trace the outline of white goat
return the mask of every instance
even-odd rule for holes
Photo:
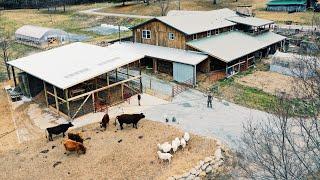
[[[162,160],[162,161],[167,160],[168,160],[170,164],[172,156],[170,153],[162,153],[161,151],[157,151],[158,157],[158,158]]]
[[[185,149],[186,143],[186,142],[184,138],[181,138],[180,143],[183,149],[184,147]]]
[[[190,136],[188,132],[185,132],[183,138],[185,139],[186,143],[190,140]]]
[[[157,145],[159,150],[165,153],[170,152],[172,147],[170,146],[172,145],[167,142],[163,143],[165,144],[159,144]]]

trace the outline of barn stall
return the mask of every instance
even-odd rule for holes
[[[46,106],[54,110],[59,114],[72,119],[91,112],[105,111],[108,107],[124,101],[133,95],[140,93],[142,89],[140,61],[144,56],[127,52],[97,46],[83,43],[75,43],[35,54],[9,62],[13,69],[19,69],[24,75],[19,77],[19,86],[26,90],[26,95],[32,98],[40,93],[44,93],[44,97]],[[139,72],[138,74],[130,72]],[[17,87],[18,82],[15,82]]]

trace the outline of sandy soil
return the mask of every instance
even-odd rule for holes
[[[267,71],[255,71],[254,73],[237,79],[237,82],[243,85],[252,87],[263,90],[264,91],[271,94],[275,94],[276,90],[287,92],[288,94],[292,94],[293,93],[292,86],[293,88],[292,83],[294,80],[294,78],[289,76],[283,75],[278,73]]]
[[[6,83],[2,84],[1,82],[0,87],[0,136],[0,154],[8,150],[13,149],[17,147],[19,143],[18,142],[15,125],[12,119],[12,114],[7,95],[4,89],[4,87]]]
[[[178,151],[174,156],[171,164],[164,163],[160,163],[156,154],[157,148],[156,144],[160,142],[170,141],[178,136],[182,136],[183,132],[175,127],[160,123],[146,120],[142,120],[139,124],[139,129],[132,129],[132,127],[127,127],[122,131],[117,130],[112,123],[104,133],[100,131],[97,123],[89,125],[80,129],[71,130],[77,132],[81,131],[84,138],[89,138],[83,143],[87,148],[87,154],[78,156],[75,152],[67,155],[61,142],[63,140],[61,136],[56,137],[53,142],[48,142],[45,138],[22,144],[22,147],[0,155],[0,172],[3,179],[33,179],[37,178],[48,179],[115,179],[165,179],[171,175],[181,174],[195,165],[200,160],[214,152],[215,148],[215,140],[192,135],[192,139],[186,149]],[[40,152],[44,150],[49,150],[45,153]],[[118,140],[122,140],[119,144]]]

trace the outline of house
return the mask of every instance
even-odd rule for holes
[[[152,62],[152,66],[155,72],[163,72],[173,76],[173,79],[179,82],[186,82],[190,84],[196,85],[197,81],[197,74],[204,73],[219,77],[218,79],[229,77],[254,65],[255,59],[260,58],[274,52],[283,46],[285,37],[274,33],[269,30],[274,21],[251,17],[239,16],[235,11],[226,8],[212,11],[170,11],[167,16],[154,18],[133,27],[133,42],[130,46],[144,46],[144,49],[157,47],[168,50],[171,49],[182,50],[191,54],[195,53],[200,54],[207,55],[207,58],[199,62],[192,64],[190,60],[185,59],[183,63],[173,59],[159,58],[155,57],[150,54],[141,60],[145,64]]]
[[[16,30],[15,35],[15,40],[20,43],[31,46],[43,49],[55,46],[58,46],[63,44],[69,41],[68,38],[68,34],[64,31],[59,29],[55,29],[36,26],[30,25],[25,25]]]
[[[267,4],[267,10],[270,11],[280,11],[295,12],[306,11],[307,7],[307,0],[270,0]]]

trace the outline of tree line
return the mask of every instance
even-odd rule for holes
[[[37,9],[42,8],[55,7],[59,6],[72,5],[90,3],[110,2],[122,2],[131,1],[129,0],[0,0],[0,9],[2,6],[2,9],[17,9],[32,8]]]

